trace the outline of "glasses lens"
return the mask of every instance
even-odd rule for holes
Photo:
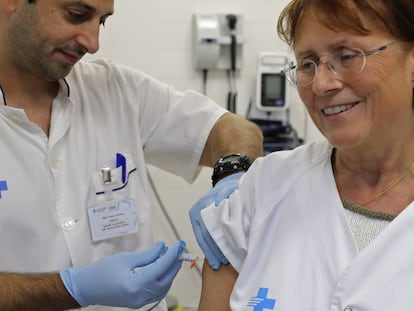
[[[293,62],[288,65],[284,71],[288,80],[296,86],[303,86],[311,83],[314,81],[319,63],[325,64],[336,77],[338,79],[345,81],[349,81],[353,79],[363,71],[366,63],[366,54],[361,49],[354,49],[344,48],[332,55],[329,61],[318,61],[318,63],[310,59],[298,59],[296,66]]]
[[[358,49],[343,49],[332,56],[332,61],[331,63],[333,68],[337,74],[338,78],[345,81],[349,81],[354,78],[360,73],[361,73],[364,68],[365,64],[365,54],[362,50]]]
[[[295,83],[299,86],[304,85],[311,83],[314,80],[316,71],[317,65],[314,61],[307,59],[299,59],[297,63],[296,72],[296,79],[297,83]]]

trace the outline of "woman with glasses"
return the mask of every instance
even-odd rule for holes
[[[287,79],[295,86],[314,123],[326,139],[288,151],[276,152],[256,161],[240,181],[239,190],[217,207],[211,205],[202,213],[205,224],[230,264],[214,272],[208,265],[204,265],[202,294],[199,310],[265,311],[270,310],[293,311],[396,311],[414,310],[414,123],[413,105],[414,69],[414,0],[294,0],[283,10],[278,22],[278,34],[294,51],[296,61],[287,65],[284,71]]]

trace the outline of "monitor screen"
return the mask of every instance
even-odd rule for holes
[[[265,108],[268,107],[279,108],[283,108],[285,105],[285,78],[282,74],[274,73],[266,73],[262,75],[261,106]]]

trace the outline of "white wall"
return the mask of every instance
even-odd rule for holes
[[[255,80],[257,56],[262,52],[289,52],[288,47],[278,39],[276,32],[277,17],[283,7],[287,4],[288,0],[119,0],[115,2],[116,13],[110,18],[101,32],[101,49],[95,56],[107,57],[145,72],[181,90],[190,88],[202,92],[201,74],[192,68],[192,17],[194,13],[234,13],[243,15],[244,23],[243,27],[246,42],[243,52],[243,67],[237,77],[238,99],[238,113],[244,116],[251,96]],[[150,166],[150,173],[156,185],[156,189],[178,229],[181,236],[187,243],[191,252],[201,254],[193,236],[187,214],[188,210],[197,199],[210,188],[210,179],[211,169],[204,169],[196,182],[190,186],[178,178]],[[196,271],[184,266],[175,282],[171,292],[179,301],[181,305],[196,308],[198,301],[201,281]],[[307,117],[294,88],[292,94],[291,122],[302,138],[307,132],[307,140],[312,141],[320,138],[318,131],[312,126],[310,121],[306,123]],[[210,72],[208,81],[207,94],[225,107],[228,88],[227,77],[224,72]],[[156,238],[171,243],[175,241],[173,233],[162,212],[158,203],[154,197],[155,220],[154,225]]]

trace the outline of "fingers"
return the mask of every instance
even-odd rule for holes
[[[203,221],[201,215],[201,211],[206,207],[214,203],[217,207],[224,199],[227,199],[238,187],[239,180],[245,172],[240,172],[226,177],[218,182],[214,188],[196,202],[196,204],[191,208],[189,213],[191,222],[196,239],[206,258],[210,266],[215,270],[219,269],[222,263],[227,264],[228,261],[212,238]]]
[[[133,264],[133,268],[136,268],[148,265],[148,264],[152,263],[157,260],[164,251],[166,247],[164,242],[158,241],[153,247],[145,251],[131,254],[131,263]]]
[[[207,230],[205,229],[203,233],[204,240],[206,245],[206,249],[209,251],[207,253],[203,251],[205,254],[207,260],[211,267],[215,270],[219,269],[221,265],[221,258],[223,257],[225,258],[221,251]]]
[[[129,293],[136,293],[135,298],[131,297],[132,301],[135,301],[131,305],[136,307],[140,307],[145,304],[161,300],[165,297],[171,287],[173,281],[181,267],[182,261],[177,258],[185,250],[186,246],[184,241],[178,241],[175,244],[168,248],[157,245],[150,250],[159,255],[162,251],[162,256],[156,258],[156,260],[151,262],[147,265],[143,266],[130,276],[129,281]],[[137,256],[141,255],[137,252]]]
[[[185,241],[179,241],[167,249],[166,253],[153,263],[145,267],[140,270],[144,275],[151,275],[151,278],[155,280],[161,280],[167,276],[171,274],[171,269],[174,276],[178,271],[181,266],[181,260],[178,259],[178,256],[185,250],[186,246]]]
[[[208,262],[213,269],[216,270],[221,266],[220,261],[216,254],[221,252],[213,240],[210,234],[207,230],[204,224],[205,223],[200,222],[197,227],[196,230],[197,231],[196,236],[197,241],[205,256]]]
[[[233,182],[234,183],[227,184],[226,187],[223,188],[218,191],[216,196],[215,199],[215,205],[218,206],[219,206],[221,202],[225,199],[229,198],[230,196],[234,191],[238,189],[238,184]]]
[[[164,275],[157,279],[158,286],[166,291],[168,291],[171,286],[173,281],[178,273],[182,266],[182,261],[180,260],[176,260],[172,265],[166,272]]]
[[[178,256],[182,254],[186,247],[186,245],[183,241],[179,241],[170,247],[165,255],[160,258],[157,262],[157,264],[162,264],[162,261],[166,260],[168,268],[165,273],[159,276],[156,281],[159,291],[165,296],[168,292],[171,287],[172,283],[182,266],[182,260],[178,260]]]
[[[208,262],[213,269],[218,269],[220,265],[220,263],[218,262],[205,237],[211,238],[203,223],[199,221],[194,219],[194,222],[192,219],[192,225],[194,234],[196,238],[198,244],[202,250]]]
[[[213,269],[216,270],[221,266],[220,262],[216,256],[215,251],[217,252],[217,247],[214,242],[208,242],[213,240],[212,239],[201,217],[201,212],[200,214],[201,209],[196,209],[193,207],[190,211],[190,217],[193,230],[195,236],[198,244],[202,250],[208,262]],[[211,246],[213,243],[213,249]]]
[[[216,207],[220,204],[222,200],[229,198],[229,197],[234,191],[238,189],[239,185],[239,179],[246,173],[244,172],[240,172],[226,177],[218,182],[216,186],[217,190],[217,192],[214,199]]]

